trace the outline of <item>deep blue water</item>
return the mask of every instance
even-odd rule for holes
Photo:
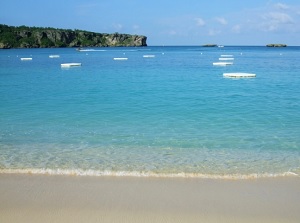
[[[0,167],[2,171],[28,172],[32,171],[64,173],[115,174],[135,175],[148,174],[164,174],[168,175],[182,173],[198,175],[221,176],[225,175],[248,176],[255,174],[266,176],[281,175],[290,172],[300,175],[300,47],[275,48],[259,47],[240,47],[208,48],[191,46],[187,47],[104,48],[92,48],[96,51],[79,52],[74,49],[16,49],[0,51]],[[257,74],[256,78],[240,79],[223,78],[223,72],[247,72]],[[234,56],[233,65],[221,67],[212,65],[223,54],[229,54]],[[82,63],[82,67],[61,68],[60,63],[78,62]],[[31,57],[32,61],[21,61],[20,57]],[[117,61],[113,57],[125,57],[129,60]],[[60,58],[48,58],[52,54],[60,55]],[[142,55],[155,55],[151,58],[146,58]]]

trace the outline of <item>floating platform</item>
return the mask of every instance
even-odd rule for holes
[[[234,63],[232,62],[214,62],[213,65],[216,66],[224,66],[231,65]]]
[[[64,63],[60,65],[62,66],[60,67],[69,67],[80,66],[83,64],[79,63]]]
[[[128,60],[128,58],[113,58],[113,60]]]
[[[33,59],[31,58],[20,58],[20,60],[25,61],[29,61]]]
[[[156,56],[154,55],[143,55],[144,58],[154,58]]]
[[[49,55],[49,58],[59,58],[61,56],[59,55]]]
[[[222,57],[233,57],[233,55],[219,55]]]
[[[230,61],[234,60],[234,58],[228,57],[222,57],[218,59],[221,61]]]
[[[256,74],[252,73],[223,73],[223,77],[232,78],[252,78],[256,77]]]

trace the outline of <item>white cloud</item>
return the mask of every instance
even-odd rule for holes
[[[277,9],[285,10],[290,8],[289,7],[289,6],[285,4],[281,3],[278,3],[273,6]]]
[[[226,19],[221,17],[217,17],[216,19],[215,17],[216,21],[217,21],[221,24],[223,25],[227,25],[228,23]]]
[[[235,33],[240,33],[241,31],[241,26],[240,25],[236,25],[232,27],[232,31]]]
[[[263,20],[263,22],[261,25],[262,29],[265,31],[276,31],[285,26],[294,23],[294,21],[291,16],[285,13],[277,12],[271,12],[262,16]]]
[[[270,23],[281,24],[288,24],[293,23],[293,19],[289,15],[285,13],[275,12],[271,12],[263,16],[263,19],[270,22]]]
[[[170,35],[176,35],[178,33],[174,30],[172,30],[167,33]]]
[[[77,7],[77,14],[81,16],[85,16],[90,15],[90,12],[91,14],[94,9],[95,11],[95,8],[99,7],[99,4],[95,3],[85,3],[87,4],[82,4],[77,6],[76,9]]]
[[[135,30],[139,29],[140,28],[139,25],[133,25],[132,29],[133,28]]]
[[[221,33],[221,31],[220,30],[210,29],[208,33],[209,36],[215,36]]]
[[[112,27],[116,30],[121,30],[123,28],[122,24],[118,24],[120,23],[116,24],[112,24]]]
[[[205,22],[202,18],[195,18],[196,24],[196,25],[202,27],[200,26],[205,26],[206,23]]]

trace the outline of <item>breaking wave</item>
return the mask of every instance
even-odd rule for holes
[[[104,171],[92,170],[70,169],[1,169],[0,174],[22,174],[51,175],[80,176],[91,176],[100,177],[104,176],[119,177],[144,177],[167,178],[189,178],[212,179],[220,179],[237,180],[242,179],[246,180],[248,179],[271,178],[280,177],[295,176],[299,177],[298,174],[290,171],[281,173],[268,173],[236,174],[212,174],[190,173],[161,173],[149,172],[127,171]]]

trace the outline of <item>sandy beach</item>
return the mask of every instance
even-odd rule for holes
[[[291,177],[245,180],[223,180],[180,178],[107,177],[58,176],[19,174],[0,174],[0,223],[15,222],[96,222],[159,222],[163,223],[172,222],[266,222],[300,222],[300,177]]]

